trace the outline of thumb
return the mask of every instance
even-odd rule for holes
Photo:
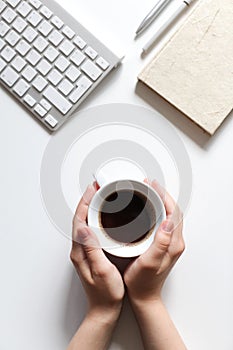
[[[171,221],[165,220],[167,221],[163,221],[155,235],[155,236],[154,240],[149,248],[143,255],[143,260],[146,260],[149,266],[152,265],[156,268],[157,267],[159,268],[166,253],[167,253],[171,240],[172,236],[172,232],[174,227],[173,223]]]

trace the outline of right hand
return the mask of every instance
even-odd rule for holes
[[[131,302],[139,304],[154,301],[161,300],[161,289],[170,271],[184,250],[185,247],[182,235],[182,229],[183,225],[182,214],[179,208],[170,195],[162,189],[156,181],[153,181],[150,185],[154,188],[163,200],[165,207],[167,216],[165,221],[160,226],[156,234],[153,242],[147,251],[132,262],[127,268],[124,274],[124,279]]]
[[[124,285],[120,274],[116,267],[108,260],[100,246],[97,238],[93,231],[87,226],[87,222],[88,208],[91,201],[97,190],[96,184],[89,186],[80,201],[73,220],[73,241],[71,253],[71,259],[78,273],[86,292],[89,303],[89,314],[96,315],[103,319],[104,315],[118,317],[120,312],[124,295]]]

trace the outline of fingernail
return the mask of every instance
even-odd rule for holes
[[[93,184],[94,189],[97,190],[100,188],[100,187],[97,182],[98,181],[94,181]]]
[[[173,223],[172,222],[167,220],[168,221],[164,221],[162,225],[162,230],[167,233],[171,233],[174,227]]]

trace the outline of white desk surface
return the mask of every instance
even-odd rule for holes
[[[229,116],[217,133],[211,138],[162,99],[143,86],[136,86],[138,73],[152,57],[156,49],[143,61],[140,57],[141,47],[153,34],[157,24],[153,24],[139,40],[133,41],[134,31],[142,18],[154,4],[153,0],[140,1],[120,0],[113,3],[106,0],[92,1],[58,0],[66,9],[75,14],[80,21],[108,43],[118,44],[125,56],[122,67],[110,76],[83,106],[85,108],[105,103],[120,102],[136,104],[156,110],[174,125],[188,152],[192,164],[193,174],[193,194],[189,209],[186,213],[184,234],[186,243],[186,250],[167,281],[164,291],[165,301],[174,321],[190,350],[233,350],[232,330],[233,318],[233,279],[232,275],[233,257],[233,231],[232,224],[233,200],[232,190],[233,168],[232,156],[233,144],[233,118]],[[24,110],[1,88],[0,92],[1,110],[1,127],[0,131],[1,153],[1,177],[0,268],[1,283],[0,294],[0,350],[20,349],[29,350],[64,350],[85,313],[86,301],[82,287],[69,260],[70,242],[60,234],[50,221],[43,208],[40,194],[39,179],[41,160],[46,146],[51,136],[33,120],[31,116]],[[127,301],[110,347],[111,350],[131,349],[138,350],[143,349],[135,320]]]

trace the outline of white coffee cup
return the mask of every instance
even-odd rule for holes
[[[92,199],[88,211],[88,226],[91,228],[98,238],[101,247],[107,252],[115,256],[122,257],[135,257],[140,255],[146,251],[149,248],[160,225],[166,218],[166,213],[164,205],[159,195],[152,187],[145,183],[137,180],[127,179],[118,179],[114,181],[108,180],[103,172],[99,171],[95,176],[96,180],[100,187]],[[121,242],[109,236],[102,226],[100,216],[101,211],[106,199],[112,194],[119,191],[128,191],[133,193],[137,193],[141,195],[146,199],[145,204],[145,208],[151,217],[152,221],[154,220],[154,224],[143,238],[131,243],[127,242]]]

